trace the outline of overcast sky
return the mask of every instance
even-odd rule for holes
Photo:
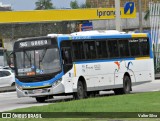
[[[13,10],[31,10],[35,9],[35,2],[39,0],[0,0],[0,2],[2,2],[4,4],[9,4],[11,5]],[[52,0],[53,5],[57,8],[69,8],[70,6],[70,2],[75,0]],[[85,0],[77,0],[79,4],[81,4],[85,2]]]

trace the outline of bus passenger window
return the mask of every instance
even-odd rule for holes
[[[135,57],[136,56],[140,56],[139,42],[139,40],[137,39],[131,39],[133,40],[129,40],[130,49],[131,53],[131,56]]]
[[[117,40],[109,40],[108,43],[109,53],[111,58],[119,57],[118,45]]]
[[[96,42],[97,54],[99,55],[97,55],[99,59],[104,58],[108,58],[108,54],[107,50],[106,41],[98,41]]]
[[[129,49],[128,40],[119,40],[119,44],[120,54],[121,57],[127,57],[131,54],[129,54]]]
[[[140,46],[140,51],[142,56],[149,56],[149,43],[147,39],[141,39],[139,40]]]
[[[95,42],[93,41],[88,41],[86,42],[85,43],[85,49],[86,55],[86,59],[96,59],[96,55]]]
[[[77,60],[81,60],[85,59],[84,50],[83,46],[83,42],[73,42],[73,49],[74,59]]]

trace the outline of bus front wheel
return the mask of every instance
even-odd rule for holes
[[[41,103],[45,102],[46,98],[47,97],[36,97],[36,101],[40,103]]]
[[[84,84],[83,85],[82,81],[78,81],[77,88],[77,93],[76,91],[73,95],[74,99],[82,99],[86,97],[86,92]]]

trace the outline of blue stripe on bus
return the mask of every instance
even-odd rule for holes
[[[131,34],[119,34],[115,35],[96,35],[98,36],[94,35],[92,35],[86,36],[88,35],[80,36],[64,36],[66,37],[60,36],[58,38],[59,43],[60,42],[64,40],[75,40],[73,41],[80,40],[84,40],[85,42],[85,40],[100,39],[110,39],[125,38],[132,38]]]
[[[133,38],[132,35],[133,34],[116,34],[112,35],[90,35],[86,36],[88,35],[76,36],[72,36],[68,35],[64,36],[65,35],[59,36],[58,37],[58,41],[60,42],[64,40],[74,40],[74,41],[78,40],[82,40],[91,39],[89,40],[94,39],[116,39],[121,38],[119,39],[127,38],[131,38],[129,39]],[[149,37],[151,39],[149,35],[150,34],[146,34],[148,38]]]
[[[49,80],[47,80],[40,82],[29,83],[29,81],[28,79],[28,83],[25,83],[21,82],[17,79],[16,78],[16,83],[20,86],[28,88],[26,87],[30,88],[28,87],[35,87],[46,86],[50,86],[57,80],[61,78],[64,74],[62,71],[61,73],[57,75],[53,78]]]

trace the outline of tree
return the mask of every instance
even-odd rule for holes
[[[34,9],[38,10],[51,9],[55,9],[55,7],[53,7],[53,2],[52,4],[51,0],[37,0],[39,1],[35,2],[36,8]]]
[[[70,6],[72,9],[85,8],[91,8],[91,6],[89,2],[85,2],[83,5],[82,3],[79,7],[77,0],[73,1],[70,2]]]
[[[87,2],[83,4],[79,7],[82,8],[91,8],[91,4],[88,2]]]
[[[78,9],[79,7],[77,0],[73,1],[70,2],[70,7],[73,9]]]
[[[77,0],[73,1],[70,2],[70,6],[72,9],[85,8],[91,8],[91,6],[89,2],[85,2],[83,5],[82,3],[79,7]],[[75,26],[77,26],[73,29],[76,29],[73,31],[79,31],[79,24],[85,23],[87,21],[82,21],[84,20],[80,21],[75,21]]]

